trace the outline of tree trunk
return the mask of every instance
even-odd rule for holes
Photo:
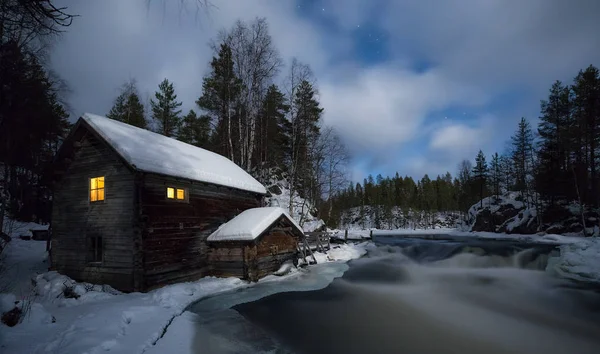
[[[584,206],[582,203],[581,197],[578,184],[577,181],[577,176],[574,168],[572,169],[575,182],[576,191],[579,202],[580,208],[580,214],[582,222],[583,228],[583,233],[584,237],[587,236],[587,232],[586,227],[584,213]]]

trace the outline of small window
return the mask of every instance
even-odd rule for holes
[[[181,201],[185,201],[186,199],[186,190],[181,188],[167,187],[167,199],[171,199]]]
[[[105,200],[105,179],[103,176],[101,177],[90,178],[90,201],[92,202],[103,201]]]
[[[88,262],[99,263],[103,261],[103,244],[101,236],[94,236],[89,238],[88,251]]]

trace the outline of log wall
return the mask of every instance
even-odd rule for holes
[[[183,281],[195,280],[210,273],[211,267],[208,261],[208,246],[205,239],[222,224],[230,220],[244,210],[260,206],[263,197],[255,194],[209,184],[192,182],[171,177],[147,174],[142,181],[140,212],[143,248],[144,289],[151,289],[166,284]],[[166,199],[166,187],[185,188],[187,192],[186,202]]]
[[[280,218],[255,240],[251,242],[237,242],[233,241],[225,242],[213,242],[208,259],[212,267],[212,275],[225,277],[233,276],[255,281],[278,270],[285,261],[297,259],[297,247],[299,240],[299,235],[292,230],[287,220]]]
[[[132,273],[132,231],[136,220],[133,215],[134,203],[134,176],[132,172],[110,148],[97,138],[80,128],[73,138],[64,142],[77,147],[68,147],[73,152],[67,157],[62,157],[70,162],[59,165],[65,169],[54,185],[52,224],[51,268],[76,280],[109,285],[124,291],[133,290]],[[89,202],[89,179],[100,176],[105,176],[105,200],[100,202]],[[88,249],[89,245],[89,237],[101,236],[103,243],[103,260],[99,263],[90,262]]]

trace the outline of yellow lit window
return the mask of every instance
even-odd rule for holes
[[[104,201],[105,199],[105,180],[103,176],[101,177],[90,178],[90,201],[93,202],[100,201]]]
[[[174,199],[175,197],[175,189],[170,187],[168,187],[167,190],[167,198],[170,199]]]
[[[172,187],[167,187],[167,199],[173,199],[180,200],[184,201],[186,199],[185,196],[186,192],[185,189],[176,188]]]

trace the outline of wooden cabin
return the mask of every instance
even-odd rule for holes
[[[123,291],[146,291],[170,283],[193,280],[211,274],[206,240],[217,228],[245,210],[262,206],[265,187],[227,158],[200,148],[142,129],[110,119],[86,113],[77,122],[58,153],[55,165],[51,242],[51,268],[76,280],[109,285]]]
[[[279,269],[285,262],[290,261],[296,262],[298,258],[298,244],[303,240],[304,236],[302,229],[281,207],[263,207],[250,209],[244,211],[210,235],[207,240],[210,246],[209,261],[213,267],[213,274],[220,276],[233,276],[255,281]]]

